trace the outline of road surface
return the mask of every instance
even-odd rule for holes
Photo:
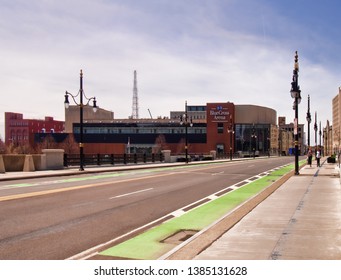
[[[282,157],[278,158],[257,159],[197,165],[186,165],[174,167],[162,167],[154,169],[104,173],[98,174],[48,178],[0,182],[0,259],[66,259],[97,245],[107,242],[161,218],[183,207],[210,195],[229,186],[266,171],[293,161],[292,157]]]

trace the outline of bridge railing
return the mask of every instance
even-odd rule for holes
[[[99,165],[97,166],[104,165],[115,165],[130,164],[147,163],[162,162],[164,161],[164,157],[162,153],[150,154],[139,154],[136,153],[132,154],[84,154],[83,160],[84,166]],[[76,166],[80,165],[80,154],[64,154],[64,167],[72,166]]]

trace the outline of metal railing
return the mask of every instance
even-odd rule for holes
[[[164,162],[164,157],[162,153],[154,154],[139,154],[133,153],[135,154],[84,154],[84,166],[99,165],[97,166],[104,165],[116,165],[145,163]],[[80,154],[64,154],[64,167],[72,166],[76,166],[80,164]]]

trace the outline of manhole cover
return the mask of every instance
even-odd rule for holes
[[[161,241],[161,242],[171,244],[176,244],[176,245],[180,244],[190,238],[199,231],[191,230],[182,230],[172,235]]]

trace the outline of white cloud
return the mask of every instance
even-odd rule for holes
[[[295,51],[298,47],[301,68],[299,80],[303,99],[300,108],[300,120],[305,120],[307,94],[311,95],[312,111],[318,110],[323,122],[331,118],[331,100],[337,93],[340,70],[313,60],[309,54],[321,46],[318,42],[313,48],[309,37],[303,36],[297,43],[294,37],[306,28],[275,13],[271,7],[253,4],[247,1],[241,5],[235,1],[202,1],[193,6],[198,1],[164,1],[160,4],[152,1],[63,1],[8,1],[0,13],[0,35],[3,39],[0,48],[1,65],[0,72],[0,91],[7,96],[0,104],[0,111],[24,112],[25,117],[41,117],[51,115],[58,119],[64,119],[63,98],[65,90],[75,93],[79,90],[79,70],[84,69],[84,89],[87,95],[97,97],[98,105],[114,112],[116,117],[126,117],[131,114],[133,83],[133,71],[137,69],[140,110],[140,116],[147,117],[149,108],[154,116],[168,115],[171,110],[183,109],[185,100],[192,104],[203,104],[207,102],[228,101],[238,104],[254,104],[274,108],[278,114],[286,116],[289,121],[293,118],[292,101],[289,93]],[[315,53],[313,57],[322,57]]]

